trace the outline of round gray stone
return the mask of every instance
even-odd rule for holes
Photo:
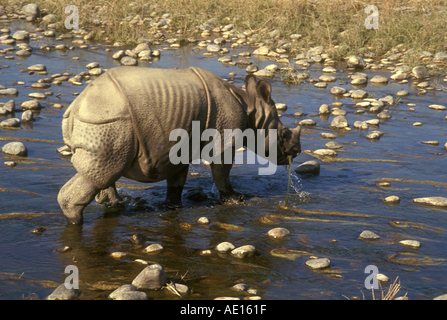
[[[371,231],[367,230],[366,230],[362,232],[359,237],[362,239],[367,240],[375,240],[380,239],[380,236],[379,236],[375,233]]]
[[[147,267],[133,280],[132,285],[136,286],[139,289],[157,290],[164,286],[166,279],[166,274],[162,266],[158,264],[152,264]]]
[[[73,288],[69,289],[66,288],[65,284],[62,284],[56,288],[47,298],[47,300],[70,300],[75,298],[79,296],[80,295],[80,291],[76,289]]]
[[[330,266],[330,260],[326,258],[321,258],[317,259],[311,259],[305,262],[305,265],[313,269],[317,270],[327,268]]]
[[[303,163],[296,168],[295,171],[297,174],[304,175],[309,174],[318,175],[320,172],[320,164],[316,161],[312,160]]]

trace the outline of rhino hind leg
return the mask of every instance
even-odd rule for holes
[[[211,163],[211,168],[212,172],[213,180],[216,186],[220,193],[220,201],[224,203],[227,202],[240,202],[246,200],[243,194],[237,192],[232,188],[229,176],[232,166],[232,164],[219,164]]]
[[[96,196],[95,199],[98,203],[110,208],[118,208],[122,206],[123,202],[120,196],[118,195],[115,184],[106,189],[102,189]]]
[[[171,209],[182,208],[182,192],[187,178],[188,170],[189,166],[187,165],[176,174],[168,178],[167,179],[167,194],[166,199],[164,204]]]

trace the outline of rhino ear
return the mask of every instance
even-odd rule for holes
[[[271,99],[271,86],[268,82],[264,80],[260,80],[257,86],[257,92],[258,96],[262,98],[266,103],[270,103]]]
[[[257,80],[255,76],[253,75],[248,75],[246,78],[246,90],[249,95],[253,97],[255,97],[257,94]]]

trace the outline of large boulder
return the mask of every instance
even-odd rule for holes
[[[25,5],[22,9],[23,14],[27,16],[27,20],[29,20],[33,21],[38,17],[40,16],[40,10],[37,4],[27,4],[29,5]]]

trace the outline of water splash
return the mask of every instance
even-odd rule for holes
[[[305,191],[303,191],[303,187],[301,182],[301,178],[296,174],[292,173],[291,169],[292,163],[291,158],[289,158],[289,165],[285,165],[283,166],[287,173],[289,178],[288,181],[287,193],[286,198],[282,201],[280,201],[280,206],[284,207],[288,207],[289,203],[289,197],[291,196],[290,191],[290,186],[292,187],[294,191],[293,195],[299,199],[299,202],[304,202],[308,199],[310,198],[310,193]]]

